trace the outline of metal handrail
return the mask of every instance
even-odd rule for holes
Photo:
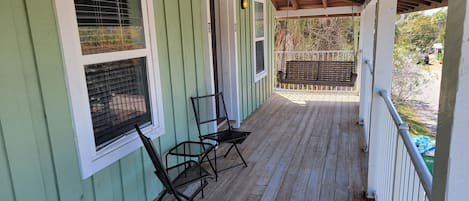
[[[431,197],[432,185],[432,176],[425,163],[422,157],[413,143],[410,136],[409,129],[408,125],[404,123],[392,101],[387,91],[384,90],[379,92],[380,95],[383,99],[396,125],[399,129],[399,135],[401,136],[408,153],[418,175],[424,189],[429,198]]]

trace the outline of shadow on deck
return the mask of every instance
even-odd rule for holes
[[[367,163],[367,155],[361,151],[364,142],[361,128],[356,124],[358,116],[358,97],[350,95],[326,95],[298,92],[277,92],[242,124],[242,130],[252,131],[250,137],[242,144],[240,148],[248,162],[248,168],[238,167],[221,173],[218,182],[211,182],[205,191],[205,200],[221,201],[272,200],[284,201],[288,200],[307,201],[330,201],[363,200],[362,193],[366,187]],[[239,158],[233,153],[219,162],[220,166],[226,166],[239,162]],[[219,153],[225,153],[221,149]]]

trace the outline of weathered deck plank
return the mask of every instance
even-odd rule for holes
[[[357,97],[345,95],[308,94],[296,92],[277,92],[269,100],[242,124],[242,130],[252,131],[251,135],[240,147],[250,167],[238,167],[221,173],[218,182],[211,182],[205,191],[205,200],[223,201],[248,200],[275,200],[322,201],[345,200],[358,201],[362,200],[361,193],[366,188],[367,160],[367,155],[360,150],[363,140],[361,128],[356,125],[358,108]],[[218,161],[223,165],[234,164],[240,162],[235,154]],[[219,153],[223,153],[225,147],[221,147]]]

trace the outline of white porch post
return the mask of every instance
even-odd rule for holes
[[[372,89],[372,70],[369,65],[373,64],[372,60],[373,56],[375,24],[376,5],[375,1],[368,3],[363,9],[361,13],[360,32],[359,49],[360,55],[359,59],[360,69],[360,98],[359,117],[360,121],[363,125],[364,129],[365,141],[365,148],[367,151],[367,146],[369,141],[368,137],[369,132],[370,118],[370,112]]]
[[[469,141],[469,38],[469,5],[467,0],[449,2],[447,29],[444,60],[440,101],[440,110],[439,115],[437,143],[432,196],[431,201],[439,201],[468,200],[469,196],[469,159],[467,150]]]
[[[384,147],[380,146],[379,142],[380,134],[383,134],[384,126],[381,121],[387,107],[379,95],[379,91],[384,90],[390,91],[391,87],[392,72],[393,66],[393,49],[395,33],[395,18],[397,10],[397,0],[377,0],[376,8],[377,10],[376,22],[375,26],[376,28],[374,44],[374,56],[373,85],[371,115],[370,142],[369,152],[368,179],[368,193],[374,193],[379,188],[377,184],[380,177],[385,175],[377,175],[377,171],[382,165],[381,159],[377,157],[377,153],[386,151]]]

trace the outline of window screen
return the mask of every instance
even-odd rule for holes
[[[75,8],[79,31],[82,53],[84,55],[101,53],[128,50],[145,48],[143,21],[141,4],[140,0],[75,0]]]
[[[146,59],[143,57],[133,59],[109,62],[105,63],[86,65],[85,69],[89,100],[95,138],[97,149],[106,145],[132,129],[134,124],[142,124],[149,123],[151,119],[148,91],[146,64]]]
[[[256,38],[263,37],[264,37],[264,3],[259,2],[255,2],[255,8],[254,6],[255,12],[255,34]]]
[[[265,6],[263,1],[259,1],[255,0],[253,9],[254,15],[254,30],[255,42],[254,46],[255,62],[255,69],[256,79],[259,79],[266,74],[261,74],[265,72],[265,54],[264,56],[265,50],[265,29],[264,6]]]
[[[255,51],[256,49],[256,62],[256,74],[258,74],[264,71],[265,70],[264,61],[264,42],[262,39],[261,41],[257,41],[255,47],[256,45]]]

